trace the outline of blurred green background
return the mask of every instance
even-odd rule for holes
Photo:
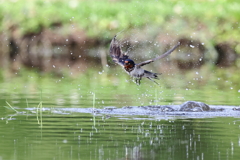
[[[147,69],[162,73],[160,82],[163,88],[194,89],[207,90],[208,94],[213,90],[234,94],[235,100],[239,99],[240,87],[239,81],[240,77],[239,71],[240,65],[240,45],[239,41],[240,3],[236,0],[185,0],[181,1],[175,0],[148,0],[96,0],[51,0],[47,1],[41,0],[14,0],[8,1],[0,0],[0,41],[0,81],[5,93],[25,86],[24,81],[37,86],[47,86],[46,81],[62,81],[71,82],[75,81],[90,86],[112,86],[116,89],[123,90],[130,86],[134,85],[120,67],[113,64],[108,54],[108,48],[113,35],[118,34],[124,50],[130,50],[130,57],[137,61],[151,58],[164,52],[178,41],[182,41],[182,46],[167,58],[146,67]],[[146,86],[153,85],[145,80]],[[11,85],[18,83],[18,87]]]

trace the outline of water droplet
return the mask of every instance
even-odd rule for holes
[[[190,46],[191,48],[195,48],[195,46],[191,45]]]

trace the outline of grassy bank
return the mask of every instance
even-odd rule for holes
[[[2,0],[0,3],[0,19],[1,23],[0,32],[8,32],[13,30],[17,30],[17,34],[21,35],[31,33],[37,33],[46,28],[53,28],[59,25],[66,27],[62,34],[68,34],[73,29],[77,28],[82,30],[92,37],[108,38],[114,34],[122,30],[129,31],[136,29],[149,28],[149,34],[155,34],[158,32],[167,32],[187,36],[196,36],[207,39],[214,42],[221,41],[239,41],[238,35],[240,34],[239,26],[240,16],[240,3],[236,0],[229,1],[225,0],[212,1],[208,0],[204,0],[200,1],[196,0],[185,0],[181,1],[175,0],[165,0],[157,1],[153,0],[147,1],[142,0],[134,1],[136,0],[128,1],[118,0],[114,1],[108,0],[100,0],[96,1],[90,0],[81,0],[83,1],[73,0],[69,1],[59,0],[46,1],[40,0],[30,0],[6,1]],[[68,26],[71,26],[70,30]]]

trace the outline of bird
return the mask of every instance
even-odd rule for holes
[[[109,52],[112,59],[115,63],[123,67],[123,68],[129,75],[135,79],[135,83],[138,85],[140,85],[141,79],[144,77],[152,81],[158,85],[160,85],[155,81],[152,79],[159,79],[158,76],[162,73],[153,73],[149,71],[142,69],[141,67],[148,64],[153,62],[157,60],[165,57],[172,53],[180,44],[180,42],[179,42],[172,48],[163,54],[152,59],[141,62],[136,64],[133,60],[129,58],[128,53],[128,52],[123,53],[121,49],[121,47],[119,41],[116,39],[117,35],[115,35],[111,41],[110,46]]]

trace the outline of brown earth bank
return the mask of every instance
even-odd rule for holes
[[[13,28],[10,34],[1,33],[0,36],[1,43],[0,44],[0,67],[5,68],[9,68],[15,72],[22,67],[33,68],[43,72],[48,72],[52,71],[61,73],[62,70],[70,69],[80,73],[85,71],[90,67],[99,67],[107,65],[108,53],[108,47],[112,37],[108,39],[92,38],[88,37],[83,31],[77,30],[73,30],[70,34],[66,34],[58,27],[55,29],[46,29],[37,34],[28,34],[20,37],[14,30]],[[168,49],[178,41],[180,41],[181,45],[177,51],[172,55],[170,60],[178,69],[187,69],[200,68],[205,62],[209,61],[208,57],[211,52],[206,45],[197,39],[191,39],[183,37],[169,36],[159,34],[154,41],[162,46],[153,48],[153,45],[149,45],[146,40],[142,40],[138,41],[126,38],[121,42],[125,48],[136,50],[139,59],[143,59],[142,53],[146,53],[145,50],[149,50],[157,54],[161,54]],[[222,42],[213,46],[216,57],[210,61],[220,67],[228,67],[236,65],[236,62],[239,57],[235,50],[237,45],[226,42]],[[147,59],[146,55],[144,59]]]

